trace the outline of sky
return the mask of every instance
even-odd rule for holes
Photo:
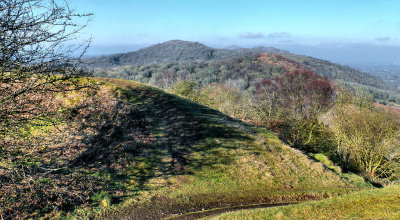
[[[88,52],[94,55],[121,52],[125,52],[169,40],[176,39],[201,42],[209,46],[222,48],[232,45],[244,47],[251,47],[259,45],[272,46],[298,53],[329,59],[341,59],[345,61],[358,54],[366,57],[365,61],[362,59],[356,62],[366,62],[374,59],[374,50],[377,54],[376,59],[390,58],[390,62],[400,62],[400,0],[395,0],[70,0],[72,6],[83,12],[91,12],[95,14],[93,20],[85,30],[83,36],[93,36],[92,48]]]

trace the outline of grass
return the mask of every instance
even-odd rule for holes
[[[310,153],[310,156],[316,160],[324,164],[324,166],[333,171],[336,173],[340,174],[342,171],[340,167],[336,165],[331,161],[329,159],[326,155],[319,153],[316,154]]]
[[[38,162],[40,169],[35,169],[23,191],[15,191],[19,186],[9,178],[6,187],[0,188],[0,202],[6,202],[0,209],[4,216],[27,218],[34,212],[36,217],[75,219],[103,218],[116,219],[159,219],[189,212],[221,207],[261,203],[284,203],[327,198],[356,191],[365,186],[353,184],[352,178],[346,178],[332,171],[319,162],[315,162],[301,152],[284,144],[270,131],[231,118],[217,111],[149,86],[135,82],[123,80],[97,79],[104,83],[95,97],[86,97],[83,101],[89,106],[71,114],[72,122],[64,123],[60,129],[52,131],[49,138],[59,137],[55,145],[50,145],[46,148],[32,152],[32,161]],[[68,105],[76,105],[78,93],[64,98]],[[26,201],[26,195],[31,195],[31,203]],[[43,211],[40,207],[45,205],[49,208]],[[42,202],[34,206],[36,201]],[[11,202],[10,198],[18,202]]]
[[[393,186],[381,189],[365,190],[359,192],[319,201],[281,207],[255,209],[251,210],[245,210],[227,213],[207,218],[211,220],[246,219],[400,219],[400,186]]]
[[[114,210],[98,218],[161,218],[192,211],[234,205],[258,203],[276,203],[302,201],[312,199],[321,199],[351,192],[359,189],[350,182],[326,168],[320,163],[314,162],[301,152],[285,145],[272,133],[265,129],[246,124],[240,121],[228,117],[219,112],[190,101],[141,84],[122,80],[107,80],[116,87],[117,95],[132,104],[140,106],[151,106],[149,111],[154,111],[150,119],[153,123],[152,131],[156,141],[153,149],[144,149],[123,173],[129,179],[133,180],[131,188],[136,188],[136,195],[127,199]]]

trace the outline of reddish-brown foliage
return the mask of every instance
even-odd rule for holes
[[[257,60],[252,62],[259,63],[257,62],[268,64],[273,66],[282,67],[288,72],[300,69],[302,69],[301,65],[283,56],[277,54],[269,53],[261,53]]]
[[[279,108],[286,109],[288,113],[308,118],[314,116],[320,112],[327,109],[332,104],[335,89],[334,85],[324,78],[319,76],[312,72],[307,70],[297,69],[283,76],[269,80],[263,80],[257,87],[257,91],[256,95],[259,100],[269,99],[274,102],[274,107]]]

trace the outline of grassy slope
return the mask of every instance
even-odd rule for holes
[[[119,80],[106,80],[116,88],[119,98],[146,110],[148,119],[152,124],[153,144],[135,152],[135,159],[111,176],[123,176],[123,180],[119,178],[112,179],[113,184],[121,186],[132,191],[131,195],[121,203],[117,205],[106,205],[100,218],[160,218],[182,213],[217,207],[264,202],[276,203],[281,202],[290,202],[311,199],[318,199],[349,192],[358,189],[326,168],[320,163],[313,162],[304,154],[285,145],[273,134],[264,129],[254,127],[228,117],[219,112],[153,88],[134,82]],[[83,216],[88,213],[77,210],[77,216]]]
[[[2,158],[0,165],[8,166],[7,160],[20,161],[18,167],[27,168],[27,178],[13,179],[12,169],[0,169],[1,184],[0,191],[0,216],[7,218],[37,218],[41,216],[48,218],[64,217],[69,218],[89,218],[93,217],[118,219],[122,218],[141,219],[145,218],[156,219],[198,210],[255,203],[280,203],[323,198],[354,191],[360,188],[327,169],[320,163],[313,162],[304,154],[285,145],[273,134],[268,131],[231,118],[217,111],[146,85],[130,81],[120,80],[98,79],[107,82],[99,88],[97,94],[78,92],[57,96],[58,102],[63,103],[55,109],[63,109],[67,106],[73,109],[65,114],[66,118],[57,128],[49,125],[37,127],[31,140],[49,140],[44,147],[21,148],[19,154],[10,154],[10,158]],[[78,108],[81,104],[86,107]]]
[[[222,214],[222,215],[209,218],[210,219],[400,219],[400,186],[393,186],[388,188],[380,189],[368,190],[338,197],[315,202],[308,202],[303,204],[293,205],[282,207],[268,208],[239,211],[235,212]]]

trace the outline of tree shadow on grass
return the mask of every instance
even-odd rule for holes
[[[219,112],[182,98],[162,92],[153,88],[127,86],[115,90],[119,97],[119,102],[112,111],[100,117],[102,121],[97,124],[95,135],[84,140],[88,148],[72,162],[71,166],[107,169],[111,173],[119,173],[116,177],[123,179],[132,179],[138,184],[137,190],[146,190],[146,183],[151,179],[158,177],[164,177],[189,173],[217,163],[229,163],[231,160],[218,153],[215,148],[233,149],[237,147],[232,144],[220,144],[214,140],[222,139],[235,141],[250,140],[249,136],[236,127],[242,122],[230,118]],[[206,153],[208,157],[197,159],[190,156],[196,152]]]

